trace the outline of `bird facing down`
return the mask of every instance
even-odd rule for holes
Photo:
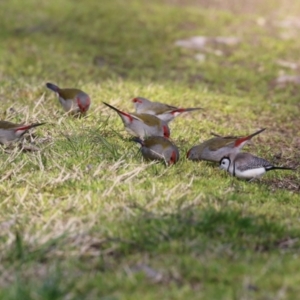
[[[121,118],[126,129],[129,133],[142,139],[152,136],[162,136],[168,138],[170,137],[170,130],[167,123],[153,115],[147,114],[127,113],[120,110],[105,102],[102,102],[107,106],[116,111]]]
[[[153,102],[145,98],[141,97],[139,97],[132,99],[132,103],[133,102],[135,107],[136,113],[145,113],[157,116],[159,118],[164,121],[168,123],[174,119],[174,118],[182,113],[192,111],[199,110],[203,108],[181,108],[173,106],[172,106],[158,102]]]
[[[8,144],[17,140],[23,136],[29,129],[46,124],[44,123],[35,123],[28,125],[20,124],[16,124],[6,121],[0,121],[0,144]]]
[[[220,163],[220,168],[225,170],[235,177],[243,179],[248,179],[250,180],[261,177],[264,174],[269,171],[278,169],[279,170],[295,170],[294,168],[286,167],[281,167],[273,166],[271,163],[264,159],[253,155],[249,153],[242,152],[235,155],[226,156],[221,159],[219,165]]]
[[[89,95],[82,91],[78,89],[72,88],[60,88],[57,86],[51,83],[46,83],[46,87],[51,90],[57,93],[58,95],[58,99],[65,111],[71,114],[76,115],[85,115],[88,110],[89,110],[91,103],[91,101]]]
[[[146,160],[158,160],[166,162],[166,164],[171,165],[176,163],[179,159],[179,152],[177,146],[172,143],[171,141],[166,138],[159,136],[154,136],[144,139],[146,140],[141,140],[141,139],[137,137],[132,139],[134,141],[140,144],[141,146],[141,152],[143,156]]]
[[[222,136],[215,136],[215,137],[205,141],[202,143],[191,148],[187,153],[187,159],[195,161],[204,160],[206,161],[219,162],[221,158],[228,155],[233,154],[239,153],[246,143],[254,137],[265,130],[264,128],[256,132],[247,136],[238,137],[230,136],[220,137]]]

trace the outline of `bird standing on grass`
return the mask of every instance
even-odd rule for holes
[[[187,159],[195,161],[203,160],[215,162],[220,162],[221,158],[227,155],[240,152],[244,145],[255,136],[264,131],[266,129],[264,128],[256,132],[247,136],[239,137],[226,136],[226,137],[217,136],[191,148],[187,153]]]
[[[120,110],[112,106],[107,103],[102,102],[107,106],[116,111],[122,120],[126,130],[131,134],[139,137],[143,139],[150,136],[161,136],[169,138],[170,134],[170,130],[167,123],[153,115],[147,114],[127,113]]]
[[[253,180],[253,179],[261,177],[262,175],[271,170],[296,170],[289,167],[281,167],[273,166],[271,163],[264,159],[253,155],[249,153],[244,153],[239,153],[235,155],[225,156],[220,161],[220,168],[225,170],[233,176],[237,177],[237,178]]]
[[[57,93],[58,94],[58,98],[65,111],[71,114],[76,115],[85,115],[88,110],[90,106],[91,102],[89,95],[82,91],[78,89],[72,88],[65,88],[63,89],[51,83],[47,83],[46,86],[49,89]]]
[[[135,106],[136,113],[144,113],[154,115],[161,119],[162,120],[168,123],[174,119],[174,118],[182,113],[192,111],[199,110],[203,108],[181,108],[173,106],[172,106],[158,102],[153,102],[145,98],[139,97],[132,99],[132,101]]]
[[[22,137],[26,132],[32,128],[42,125],[46,123],[35,123],[28,125],[20,124],[16,124],[6,121],[0,121],[0,144],[8,144]]]
[[[151,137],[144,139],[146,140],[142,140],[138,137],[131,139],[141,145],[141,152],[143,156],[146,160],[157,160],[164,161],[169,165],[175,164],[179,159],[179,152],[177,146],[175,145],[169,140],[163,137],[159,136],[153,136]]]

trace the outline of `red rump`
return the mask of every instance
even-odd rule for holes
[[[174,114],[177,113],[182,113],[186,111],[187,110],[183,108],[179,108],[174,110],[170,113]]]
[[[133,122],[133,117],[131,115],[121,111],[118,111],[120,114],[125,116],[128,117],[129,121],[129,122]]]
[[[27,125],[27,126],[20,127],[15,130],[15,132],[20,131],[22,131],[30,129],[32,126],[31,125]]]
[[[246,137],[238,138],[235,142],[235,147],[238,147],[239,146],[246,141],[252,137],[251,135],[250,137],[248,136]]]
[[[235,142],[235,147],[238,147],[248,140],[249,140],[253,137],[264,131],[267,128],[264,128],[252,134],[245,137],[238,138]]]

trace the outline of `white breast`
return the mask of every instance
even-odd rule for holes
[[[72,99],[68,99],[66,100],[61,97],[59,97],[59,100],[63,107],[66,112],[75,111],[76,113],[79,109],[77,103],[73,100]]]
[[[162,114],[156,115],[158,118],[168,123],[169,122],[175,117],[175,116],[170,113],[166,113]]]
[[[236,168],[235,171],[235,175],[236,177],[246,179],[257,178],[263,175],[266,171],[264,167],[259,167],[261,168],[250,169],[245,171],[241,171]]]

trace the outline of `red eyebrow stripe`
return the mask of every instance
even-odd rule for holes
[[[165,125],[163,127],[163,131],[164,137],[169,138],[170,136],[170,132],[169,128]]]
[[[134,98],[132,101],[136,103],[136,102],[141,103],[142,103],[142,100],[138,99],[139,98]]]

